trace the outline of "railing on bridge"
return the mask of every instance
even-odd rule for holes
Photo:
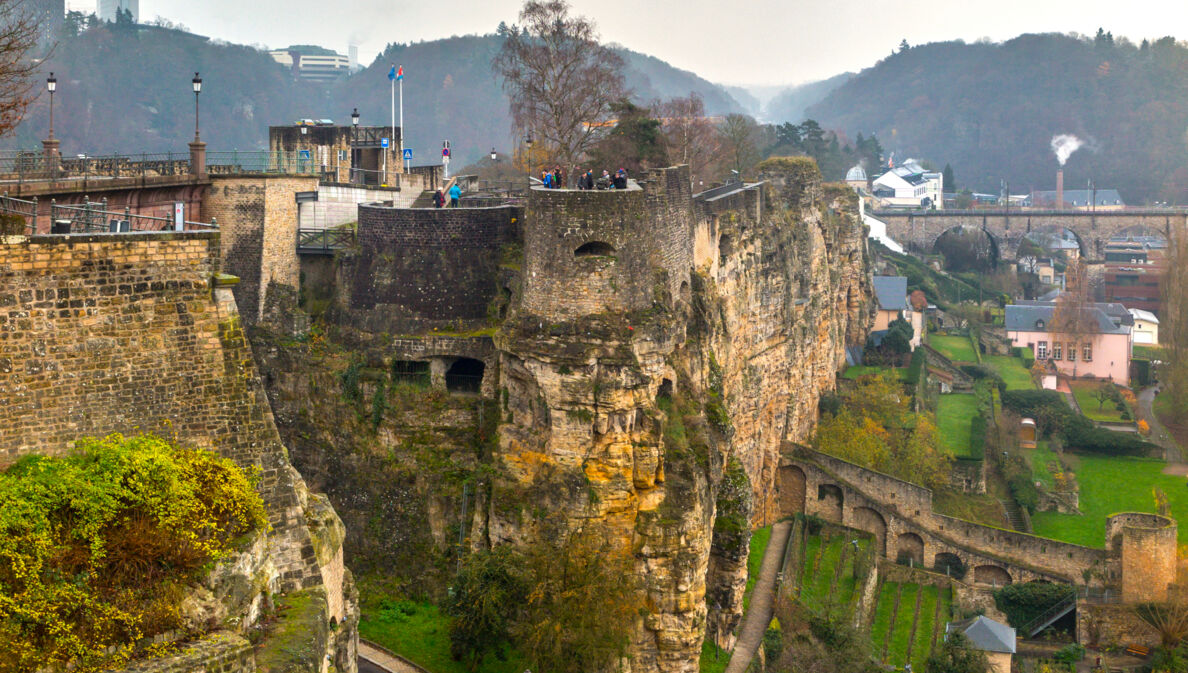
[[[339,228],[335,229],[298,229],[297,248],[298,253],[333,255],[336,251],[353,247],[356,240],[356,232],[352,229]]]
[[[51,201],[49,215],[50,233],[59,234],[112,233],[167,231],[179,230],[176,221],[170,218],[132,213],[128,206],[122,211],[107,210],[107,202],[89,202],[79,205],[59,205]],[[25,222],[26,235],[37,235],[39,219],[45,216],[40,213],[38,199],[26,200],[11,197],[5,194],[0,197],[0,214],[21,217]],[[210,223],[183,221],[180,230],[188,231],[217,230],[217,223],[213,218]]]
[[[80,179],[109,179],[139,177],[184,176],[191,174],[190,154],[186,152],[98,156],[85,155],[48,157],[43,152],[27,151],[0,152],[0,182],[16,183]],[[252,151],[207,152],[206,157],[206,173],[219,175],[249,173],[267,173],[314,175],[332,180],[340,170],[337,164],[324,165],[308,151],[275,152],[262,150]]]
[[[265,173],[334,176],[339,171],[336,164],[324,165],[309,151],[276,152],[264,150],[261,151],[230,151],[208,152],[206,156],[206,170],[211,174]]]

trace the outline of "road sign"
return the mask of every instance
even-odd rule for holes
[[[300,150],[299,155],[301,159],[310,159],[310,150]]]
[[[450,157],[450,149],[446,148],[445,147],[442,151],[442,156],[446,158]]]
[[[387,137],[383,137],[382,139],[381,137],[381,147],[384,148],[388,148],[389,146],[389,140]]]
[[[403,159],[407,161],[413,159],[413,149],[404,149],[403,154]]]

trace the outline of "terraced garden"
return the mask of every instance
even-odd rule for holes
[[[924,584],[910,583],[884,582],[880,588],[871,630],[873,654],[885,664],[901,668],[909,661],[915,670],[923,670],[924,663],[941,637],[945,623],[950,619],[952,607],[951,589]]]
[[[1013,356],[986,356],[984,361],[1002,376],[1006,384],[1007,390],[1031,390],[1035,388],[1029,371],[1024,367],[1021,359]]]
[[[956,457],[966,457],[970,456],[971,420],[978,412],[977,398],[972,394],[946,394],[939,396],[937,415],[937,423],[943,450]]]
[[[977,362],[977,356],[969,337],[965,336],[943,336],[937,335],[929,337],[929,345],[947,357],[954,362],[962,362],[973,363]]]
[[[807,608],[819,614],[838,613],[847,617],[853,614],[858,596],[858,581],[855,561],[870,545],[870,538],[857,538],[842,534],[836,534],[831,536],[809,535],[804,543],[803,562],[799,571],[799,600]]]

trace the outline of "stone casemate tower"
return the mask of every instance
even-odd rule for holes
[[[1158,602],[1167,600],[1170,585],[1175,582],[1177,561],[1177,524],[1175,520],[1160,515],[1141,513],[1119,513],[1108,518],[1106,530],[1107,549],[1121,555],[1121,570],[1122,598],[1125,603]]]
[[[668,303],[688,287],[692,253],[689,176],[687,167],[650,171],[643,187],[633,182],[626,190],[588,191],[535,188],[531,192],[526,212],[523,311],[550,320],[564,320],[606,312],[629,312],[649,309],[655,302]]]

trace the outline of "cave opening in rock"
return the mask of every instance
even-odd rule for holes
[[[471,358],[459,358],[446,370],[445,381],[447,390],[452,392],[475,393],[480,392],[485,365],[482,361]]]

